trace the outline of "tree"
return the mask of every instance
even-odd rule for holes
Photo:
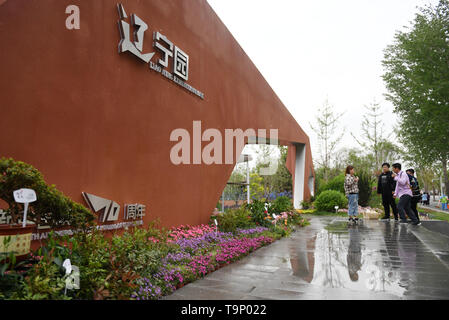
[[[351,134],[353,137],[362,148],[372,154],[374,160],[373,167],[375,167],[374,171],[378,169],[384,161],[382,157],[384,154],[390,152],[384,147],[392,147],[392,152],[395,148],[392,143],[387,140],[391,136],[391,132],[386,138],[384,135],[384,127],[382,124],[382,114],[380,105],[374,101],[371,105],[365,107],[367,113],[363,117],[363,121],[361,125],[363,140],[359,139],[352,132]]]
[[[338,134],[338,121],[343,115],[343,113],[339,114],[334,113],[333,106],[326,100],[322,108],[318,109],[318,116],[316,116],[316,125],[314,126],[310,124],[311,128],[317,135],[320,145],[320,159],[315,161],[323,168],[323,177],[325,182],[329,182],[329,172],[333,156],[337,146],[341,140],[344,134],[344,128],[342,133]]]
[[[256,165],[254,170],[261,179],[261,183],[264,189],[267,193],[271,192],[273,184],[273,175],[263,175],[261,170],[264,168],[267,169],[272,166],[276,166],[278,161],[275,155],[275,146],[271,145],[263,144],[259,144],[253,147],[257,155],[256,161]]]
[[[384,162],[392,163],[401,158],[403,151],[396,145],[390,141],[384,140],[378,144],[378,151],[379,159]]]
[[[263,184],[263,179],[259,174],[255,173],[251,173],[250,176],[250,193],[251,199],[265,201],[265,196],[267,192],[266,188]],[[246,193],[246,189],[245,187],[245,191]]]
[[[288,153],[288,147],[283,146],[279,146],[280,156],[278,162],[278,166],[276,174],[272,176],[272,190],[279,193],[287,191],[288,192],[292,192],[292,176],[286,166],[286,162]]]
[[[346,157],[344,163],[354,166],[355,170],[356,173],[361,171],[365,172],[369,172],[373,173],[373,167],[374,159],[372,154],[364,154],[361,150],[354,148],[353,148],[346,151]]]
[[[439,190],[440,186],[439,181],[439,177],[437,169],[432,166],[426,166],[418,166],[415,170],[422,190],[427,192],[431,190],[433,191],[435,196],[437,190]]]
[[[449,156],[449,0],[441,0],[436,7],[430,6],[420,9],[409,29],[404,32],[397,32],[393,44],[387,47],[383,63],[385,70],[383,78],[389,91],[387,98],[393,103],[401,121],[399,138],[409,154],[411,154],[422,163],[430,164],[438,161],[442,169],[447,193],[449,193],[448,162]]]

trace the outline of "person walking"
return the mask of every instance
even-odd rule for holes
[[[349,222],[357,223],[359,219],[358,218],[358,199],[359,191],[358,184],[359,178],[355,176],[354,167],[349,165],[346,169],[345,174],[346,174],[344,184],[345,193],[348,199],[348,208]]]
[[[428,197],[427,191],[426,193],[425,191],[422,195],[422,203],[423,205],[427,205]]]
[[[447,207],[448,199],[448,198],[444,193],[440,198],[441,207],[443,211],[449,210],[448,209],[448,205]]]
[[[417,204],[421,201],[421,193],[419,183],[416,177],[415,178],[415,173],[414,169],[408,169],[406,172],[409,177],[409,181],[412,191],[411,208],[418,220],[419,222],[420,220]]]
[[[390,170],[390,164],[385,162],[382,166],[383,171],[379,177],[378,182],[377,193],[382,195],[382,203],[384,207],[384,212],[385,212],[384,216],[381,220],[390,220],[390,206],[393,212],[394,218],[397,222],[399,220],[398,211],[395,200],[393,196],[396,185],[395,181]]]
[[[408,175],[402,170],[402,165],[396,162],[393,166],[393,170],[394,172],[392,176],[396,182],[396,186],[394,196],[395,198],[399,198],[398,209],[401,220],[401,223],[407,223],[407,220],[405,214],[412,220],[412,225],[419,225],[421,224],[415,215],[411,208],[411,200],[413,195],[411,189]]]

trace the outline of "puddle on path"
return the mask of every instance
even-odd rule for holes
[[[445,271],[435,258],[415,236],[408,230],[409,226],[375,221],[365,221],[357,226],[348,226],[347,221],[337,219],[330,221],[321,228],[317,228],[315,236],[308,239],[298,239],[307,242],[302,245],[302,255],[297,250],[290,260],[293,274],[313,285],[325,288],[344,288],[359,291],[384,292],[398,296],[404,296],[409,289],[421,286],[441,288],[438,277]]]

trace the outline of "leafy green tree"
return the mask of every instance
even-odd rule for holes
[[[361,171],[365,172],[369,172],[373,173],[373,171],[375,164],[375,160],[373,154],[369,153],[370,154],[365,154],[360,150],[355,148],[347,151],[347,157],[345,162],[346,164],[354,166],[355,170],[356,173]]]
[[[288,148],[284,146],[279,146],[280,156],[278,163],[277,171],[275,175],[271,176],[272,180],[272,191],[278,192],[278,193],[286,191],[288,192],[292,192],[292,176],[286,166],[287,155],[288,153]]]
[[[425,166],[418,166],[415,170],[422,190],[425,191],[429,192],[430,190],[434,191],[434,193],[440,188],[439,181],[438,169],[433,166],[423,165]]]
[[[387,162],[391,164],[392,164],[402,158],[404,153],[402,149],[397,145],[390,141],[384,140],[382,140],[378,145],[378,153],[381,163]],[[374,170],[376,173],[376,175],[379,175],[381,170],[380,166],[379,166]]]
[[[449,193],[448,163],[449,155],[449,0],[441,0],[436,7],[430,6],[421,8],[408,30],[397,32],[394,43],[386,48],[383,64],[386,70],[383,77],[389,92],[387,97],[395,107],[395,112],[400,116],[400,129],[399,136],[400,140],[410,154],[421,163],[433,164],[437,160],[441,165],[446,187],[446,193]]]
[[[259,174],[255,173],[251,173],[250,176],[250,193],[251,199],[263,200],[266,193],[266,191],[265,187],[263,183],[263,179]],[[245,191],[246,193],[246,189],[245,187]]]

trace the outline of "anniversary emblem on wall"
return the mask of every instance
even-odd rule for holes
[[[99,215],[98,219],[100,223],[104,223],[117,221],[119,219],[120,209],[120,205],[114,201],[107,199],[91,194],[84,192],[82,192],[83,197],[93,212],[98,213]],[[141,219],[145,216],[146,212],[146,206],[142,204],[125,204],[124,213],[124,220],[134,220]]]
[[[162,74],[163,76],[201,98],[204,99],[204,93],[194,88],[185,82],[189,79],[189,55],[175,45],[164,35],[157,31],[153,33],[153,47],[161,52],[162,58],[154,62],[150,60],[155,56],[155,52],[149,53],[143,53],[143,42],[145,33],[148,29],[148,25],[140,18],[136,14],[131,14],[130,23],[127,22],[128,17],[122,4],[117,4],[120,21],[119,19],[118,23],[121,39],[118,46],[119,53],[123,53],[128,52],[134,55],[149,65],[150,69]],[[167,69],[171,59],[172,61],[173,69],[171,74]],[[133,27],[132,38],[131,35],[131,24]]]

